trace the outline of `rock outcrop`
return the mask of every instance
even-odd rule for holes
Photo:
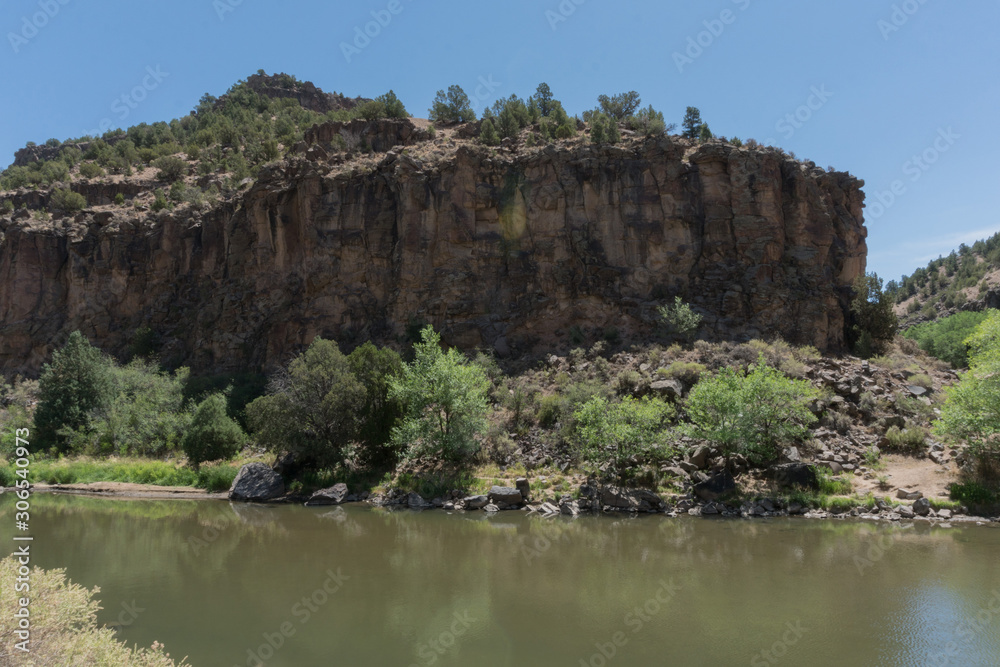
[[[366,132],[381,149],[394,142],[396,148],[346,161],[321,147],[345,126],[318,126],[312,134],[316,149],[264,169],[249,188],[208,210],[149,213],[114,207],[48,223],[34,219],[23,211],[0,221],[0,373],[32,373],[75,328],[110,353],[123,354],[139,328],[154,330],[164,359],[200,370],[276,367],[319,334],[349,344],[371,338],[382,343],[401,340],[410,324],[432,323],[449,343],[465,348],[486,347],[508,356],[569,346],[573,327],[596,339],[613,331],[622,341],[645,339],[656,327],[656,307],[679,295],[704,316],[701,336],[736,339],[777,336],[828,351],[842,348],[850,284],[866,267],[862,182],[845,173],[826,172],[772,150],[739,148],[718,142],[696,145],[672,136],[601,147],[580,141],[534,148],[492,149],[442,136],[407,149],[401,146],[427,134],[408,121],[380,121]]]

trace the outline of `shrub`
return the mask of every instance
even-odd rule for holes
[[[88,179],[100,177],[104,175],[104,168],[93,162],[85,162],[80,165],[79,171],[81,176]]]
[[[198,468],[202,462],[223,459],[229,459],[239,452],[245,441],[245,437],[239,425],[227,415],[227,399],[222,393],[216,392],[205,398],[196,408],[189,428],[183,440],[183,449],[193,467]]]
[[[912,427],[901,429],[897,426],[891,426],[885,433],[886,444],[887,448],[895,450],[913,453],[923,450],[926,440],[926,433],[923,428],[916,427]]]
[[[727,367],[714,377],[701,379],[688,396],[686,410],[691,422],[685,429],[692,436],[705,439],[718,447],[726,458],[741,453],[754,465],[763,465],[777,457],[782,443],[804,437],[809,427],[816,419],[809,409],[809,404],[819,396],[818,391],[805,381],[786,378],[781,372],[765,364],[762,358],[744,374]]]
[[[35,434],[30,444],[38,450],[53,446],[64,449],[67,438],[65,432],[89,428],[94,413],[107,409],[113,397],[114,388],[111,361],[89,343],[79,331],[74,331],[63,348],[54,353],[51,363],[44,365],[39,380],[39,401],[34,417]]]
[[[119,455],[162,456],[179,448],[190,421],[190,414],[182,408],[184,401],[183,389],[189,375],[187,368],[181,368],[172,375],[160,371],[157,364],[149,360],[137,359],[123,367],[111,365],[112,397],[106,410],[92,421],[91,427],[100,453],[114,453]]]
[[[157,189],[154,194],[154,200],[151,206],[151,210],[154,212],[158,212],[171,206],[164,193],[161,189]]]
[[[906,330],[902,335],[906,338],[916,341],[922,351],[951,364],[953,368],[965,368],[969,362],[965,341],[988,316],[988,311],[979,312],[965,311],[936,321],[919,324]],[[910,304],[919,307],[915,301]]]
[[[183,159],[170,155],[154,159],[153,166],[158,169],[157,179],[169,182],[174,182],[184,177],[187,172],[187,164]]]
[[[114,201],[116,205],[123,206],[125,203],[125,198],[123,193],[118,193],[115,197]]]
[[[664,444],[669,422],[674,416],[673,407],[659,399],[646,397],[641,400],[626,397],[620,402],[609,402],[605,397],[595,396],[574,412],[575,434],[578,450],[585,459],[600,465],[606,464],[620,479],[625,477],[634,457],[648,455]]]
[[[448,123],[461,123],[475,121],[477,116],[471,106],[470,100],[462,88],[457,85],[453,85],[448,88],[447,94],[443,89],[438,91],[432,103],[432,107],[429,111],[429,118],[433,121]]]
[[[258,443],[275,452],[287,451],[297,455],[307,464],[324,467],[341,462],[357,429],[358,413],[366,398],[366,391],[351,371],[349,362],[333,341],[316,338],[307,350],[294,359],[286,370],[281,371],[269,382],[268,395],[257,398],[246,407],[247,422]]]
[[[627,124],[629,129],[646,136],[658,136],[667,132],[668,128],[665,122],[663,113],[656,110],[651,105],[646,109],[641,110],[627,119]]]
[[[87,202],[84,196],[69,189],[57,189],[51,194],[50,207],[53,211],[61,211],[70,213],[79,211],[87,207]]]
[[[615,123],[624,121],[632,115],[640,105],[641,101],[639,94],[635,91],[630,91],[626,93],[616,94],[612,96],[602,95],[598,96],[598,101],[601,111]]]
[[[677,295],[672,305],[659,306],[657,310],[661,324],[669,334],[675,335],[689,342],[693,339],[702,320],[702,315],[696,312]]]
[[[114,628],[98,625],[97,616],[101,604],[93,597],[100,591],[96,587],[91,590],[67,580],[65,569],[44,570],[35,566],[30,573],[32,639],[30,646],[30,664],[41,665],[89,664],[110,667],[170,667],[187,665],[186,660],[176,664],[156,641],[150,648],[130,648],[123,642],[117,641]],[[0,561],[0,609],[4,610],[0,623],[0,639],[5,651],[12,655],[16,650],[13,646],[21,640],[16,633],[18,626],[14,613],[19,607],[18,598],[22,596],[15,584],[19,577],[19,563],[13,555]]]
[[[392,441],[412,458],[429,455],[455,461],[466,459],[480,449],[476,437],[484,432],[487,425],[485,417],[488,409],[487,394],[490,383],[482,369],[470,363],[454,348],[444,352],[440,344],[440,337],[429,325],[421,331],[421,342],[414,345],[414,360],[405,366],[401,377],[391,382],[390,396],[406,406],[405,415],[400,425],[393,430]]]
[[[698,382],[702,376],[707,370],[704,365],[694,362],[673,361],[667,368],[663,369],[658,373],[666,377],[677,379],[687,386],[692,386]]]

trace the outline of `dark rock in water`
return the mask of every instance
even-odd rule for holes
[[[524,501],[528,501],[530,498],[530,484],[528,478],[517,478],[515,485],[521,496]]]
[[[640,489],[633,490],[610,486],[607,486],[601,489],[600,501],[603,506],[623,510],[646,511],[663,509],[664,504],[661,498],[652,492]]]
[[[343,483],[338,483],[331,487],[316,491],[305,504],[307,506],[338,505],[344,502],[348,499],[349,495],[348,487]]]
[[[465,509],[472,510],[481,509],[486,506],[489,501],[486,495],[477,495],[475,496],[471,496],[464,498],[463,503]]]
[[[281,476],[262,462],[252,462],[243,466],[234,480],[228,495],[230,500],[249,502],[260,502],[275,499],[285,494],[285,488]]]
[[[707,480],[699,483],[694,486],[693,491],[697,496],[705,500],[714,500],[725,493],[735,489],[735,481],[733,477],[730,473],[723,471],[713,475]]]
[[[407,497],[407,504],[410,509],[423,509],[433,506],[416,492],[410,492]]]
[[[799,462],[774,466],[771,470],[771,477],[782,487],[789,487],[796,486],[811,489],[819,489],[819,483],[817,475],[813,466]]]
[[[502,503],[509,506],[517,505],[521,503],[523,499],[521,492],[517,488],[494,486],[489,489],[488,497],[489,503],[498,504]]]

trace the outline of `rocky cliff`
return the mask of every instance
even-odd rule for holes
[[[329,144],[345,127],[317,129],[297,155],[264,169],[250,186],[211,207],[147,213],[124,207],[98,206],[61,220],[39,221],[23,209],[0,221],[0,371],[35,372],[51,350],[76,328],[110,352],[122,355],[140,327],[154,330],[164,358],[200,369],[268,368],[284,361],[318,334],[345,342],[402,340],[408,326],[426,321],[441,330],[447,342],[467,348],[482,346],[507,356],[568,347],[573,327],[591,338],[616,335],[625,342],[647,340],[655,329],[656,307],[679,295],[704,315],[701,335],[711,338],[780,337],[831,351],[843,346],[845,309],[852,280],[866,269],[862,182],[847,174],[823,171],[772,150],[740,148],[718,142],[696,145],[675,137],[629,139],[620,146],[594,146],[581,139],[539,147],[511,146],[491,150],[440,131],[434,139],[408,121],[383,121],[360,127],[346,129],[378,139],[362,145],[393,149],[346,158]],[[110,203],[113,185],[98,186],[90,205]],[[23,192],[18,203],[44,205],[44,194]]]

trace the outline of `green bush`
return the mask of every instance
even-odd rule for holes
[[[598,100],[601,111],[615,123],[624,121],[635,113],[641,103],[640,95],[635,91],[613,95],[609,97],[608,95],[600,95]]]
[[[482,121],[480,128],[480,140],[484,145],[491,146],[497,146],[500,142],[500,138],[496,131],[493,123],[491,119],[487,118]]]
[[[183,159],[170,155],[154,159],[153,166],[159,170],[157,174],[157,179],[169,182],[173,182],[177,181],[185,176],[187,172],[187,164]]]
[[[245,436],[239,425],[227,415],[227,398],[219,392],[208,395],[196,408],[191,423],[183,440],[183,449],[191,464],[197,469],[202,462],[232,458],[245,444]]]
[[[919,324],[904,331],[902,335],[907,338],[916,341],[922,350],[931,355],[949,363],[956,369],[965,368],[969,362],[965,341],[988,316],[990,311],[976,312],[964,311],[936,321]],[[910,305],[918,303],[915,301]]]
[[[125,205],[125,198],[123,193],[118,193],[115,197],[114,201],[116,205],[121,206]]]
[[[692,390],[687,400],[686,410],[691,423],[684,428],[689,435],[706,440],[718,447],[727,459],[740,453],[755,465],[767,464],[778,456],[781,444],[803,438],[808,432],[808,426],[817,420],[809,409],[809,404],[819,396],[819,392],[806,381],[789,379],[778,370],[765,364],[762,357],[744,374],[729,368],[722,369],[716,377],[703,377]]]
[[[660,323],[668,333],[679,337],[690,342],[696,334],[702,320],[702,315],[696,312],[677,295],[672,305],[659,306],[657,310],[660,318]]]
[[[414,360],[405,366],[401,377],[391,382],[390,396],[406,406],[405,415],[400,425],[393,430],[392,441],[411,458],[429,455],[453,461],[465,460],[478,451],[480,446],[477,437],[486,431],[487,398],[490,382],[481,368],[466,361],[459,351],[453,348],[446,352],[442,350],[439,335],[428,325],[421,331],[421,342],[414,345]]]
[[[343,460],[357,430],[358,414],[366,399],[366,391],[351,371],[350,364],[335,342],[316,337],[307,350],[294,359],[286,370],[279,372],[271,381],[268,394],[256,399],[246,407],[247,422],[258,443],[275,452],[287,451],[299,456],[304,464],[320,467],[335,465]]]
[[[645,136],[659,136],[665,133],[668,129],[663,113],[656,110],[651,105],[646,109],[641,110],[627,119],[627,124],[630,129]]]
[[[53,211],[61,211],[71,213],[79,211],[87,207],[87,202],[84,196],[69,189],[57,189],[51,194],[50,207]]]
[[[79,331],[74,331],[63,348],[54,353],[51,363],[44,365],[39,380],[39,402],[34,415],[34,430],[31,446],[37,450],[53,447],[65,450],[67,439],[66,430],[75,431],[88,428],[95,414],[108,409],[114,395],[114,380],[111,361],[89,343]]]
[[[621,478],[626,477],[634,457],[647,456],[664,447],[670,421],[675,415],[673,407],[661,400],[648,397],[638,400],[627,396],[620,402],[611,402],[600,396],[596,396],[576,410],[574,415],[577,450],[584,459],[599,465],[607,464],[609,470]]]
[[[80,165],[79,171],[81,176],[88,179],[99,177],[104,175],[104,169],[98,164],[91,162],[85,162]]]

